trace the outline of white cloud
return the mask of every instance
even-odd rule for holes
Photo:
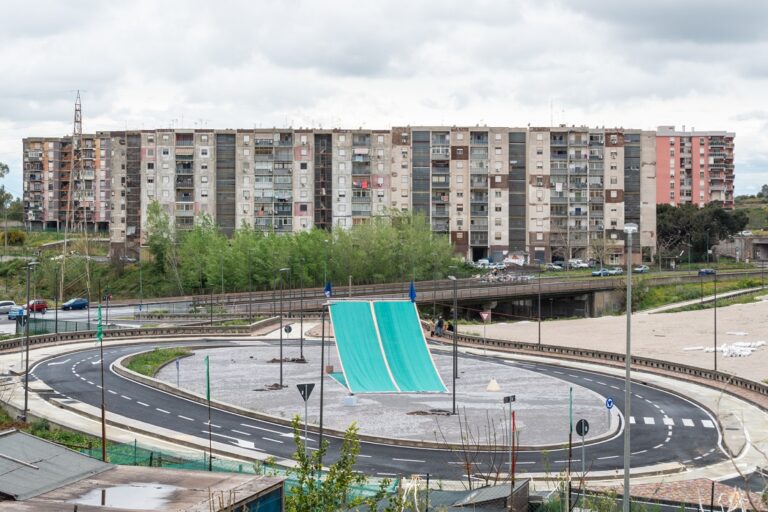
[[[428,124],[546,125],[554,123],[651,128],[664,124],[737,132],[737,193],[755,192],[768,178],[768,122],[765,115],[768,73],[763,55],[768,54],[768,5],[745,1],[700,1],[621,3],[548,1],[436,0],[405,3],[344,1],[164,1],[62,3],[54,0],[34,4],[20,1],[4,2],[0,52],[4,78],[0,83],[0,160],[12,165],[6,185],[17,194],[21,191],[21,137],[34,135],[53,136],[70,132],[74,89],[82,89],[85,131],[184,125],[188,127],[316,126],[379,127]]]

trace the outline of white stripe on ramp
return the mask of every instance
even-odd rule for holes
[[[689,427],[694,427],[694,422],[690,419],[684,418],[686,419],[682,419],[682,422],[684,426]]]

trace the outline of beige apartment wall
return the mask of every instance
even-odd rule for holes
[[[372,132],[371,137],[371,177],[373,185],[372,196],[372,216],[387,216],[391,207],[391,180],[392,158],[393,153],[391,131],[380,130]]]
[[[390,206],[393,211],[409,211],[411,208],[410,193],[411,185],[411,128],[397,128],[393,127],[390,133],[392,144],[391,148],[390,187],[389,191],[390,195]]]
[[[657,232],[656,227],[656,137],[655,132],[645,131],[641,135],[641,155],[640,210],[641,226],[640,239],[641,247],[649,247],[652,255],[656,253]]]
[[[253,170],[254,150],[254,132],[247,130],[238,130],[235,137],[236,145],[235,158],[235,228],[237,229],[244,225],[253,227],[254,221],[254,174]]]
[[[499,127],[489,129],[489,220],[489,246],[503,252],[504,257],[508,255],[509,240],[509,161],[508,128]]]
[[[314,220],[314,158],[315,154],[314,141],[314,132],[309,130],[299,130],[294,132],[293,193],[293,231],[306,231],[311,230]],[[305,204],[307,212],[300,212],[298,207]]]
[[[551,228],[550,224],[551,190],[549,186],[551,161],[550,156],[550,128],[532,128],[529,132],[528,137],[526,166],[527,192],[527,224],[528,240],[531,245],[527,248],[530,255],[534,253],[536,247],[547,247],[547,258],[551,258],[549,248],[549,243]],[[542,176],[543,187],[536,186],[538,176]]]
[[[333,194],[332,203],[333,227],[351,228],[352,224],[352,141],[352,130],[339,130],[333,132]]]
[[[200,207],[196,210],[202,214],[204,213],[215,219],[216,207],[216,166],[215,135],[213,131],[207,132],[195,132],[195,150],[194,165],[195,171],[194,175],[195,179],[195,203]],[[253,176],[253,163],[251,163],[251,168],[250,175]]]

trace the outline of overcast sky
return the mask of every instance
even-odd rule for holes
[[[17,195],[21,192],[21,139],[25,136],[58,136],[71,133],[75,90],[82,90],[84,131],[170,127],[243,128],[281,126],[372,128],[425,124],[519,126],[563,123],[655,129],[659,125],[736,132],[736,194],[756,193],[768,176],[768,2],[735,0],[554,1],[300,1],[74,1],[3,1],[0,36],[0,160],[12,166],[5,185]]]

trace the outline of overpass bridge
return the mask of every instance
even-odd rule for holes
[[[540,298],[542,318],[581,316],[599,316],[623,310],[627,275],[612,277],[581,276],[577,277],[546,276],[535,276],[531,278],[499,283],[472,278],[455,280],[456,299],[462,316],[477,318],[477,310],[491,310],[512,319],[535,318],[538,312],[538,303]],[[181,317],[186,315],[200,317],[199,311],[210,311],[216,308],[236,315],[265,316],[279,313],[281,301],[283,313],[292,315],[300,311],[311,312],[320,311],[326,299],[322,288],[314,288],[277,290],[171,297],[146,301],[113,301],[114,306],[133,306],[136,315],[146,319],[152,318],[160,311],[162,316]],[[446,316],[451,311],[454,294],[454,281],[444,280],[415,282],[417,303],[422,309]],[[334,288],[334,298],[399,298],[408,297],[409,283],[389,283],[374,285],[357,285]],[[715,276],[700,277],[696,272],[679,271],[654,274],[633,274],[634,286],[657,286],[711,282]],[[750,278],[765,279],[765,269],[722,271],[716,276],[719,282]]]

